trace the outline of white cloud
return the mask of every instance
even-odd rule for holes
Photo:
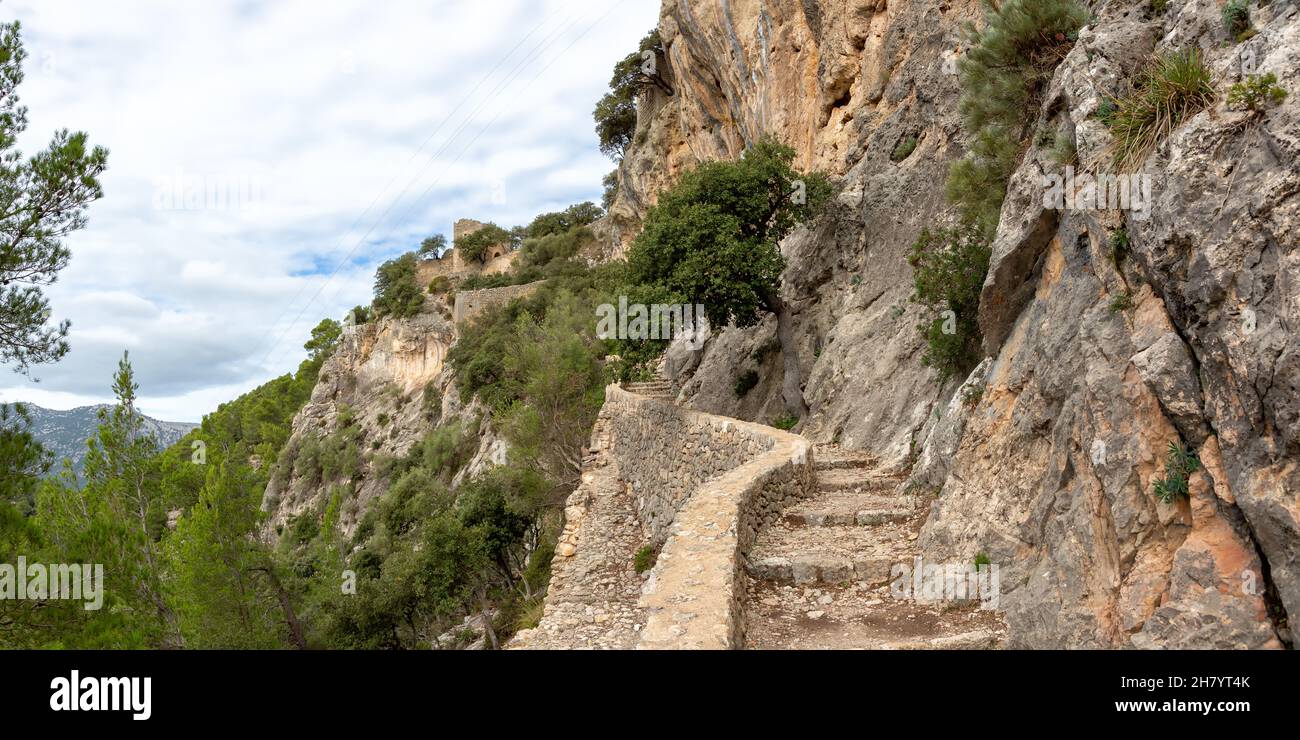
[[[463,216],[515,225],[542,211],[600,196],[600,177],[613,167],[597,150],[589,111],[606,87],[611,68],[656,22],[658,3],[645,0],[394,2],[285,0],[277,3],[60,0],[15,0],[0,6],[0,14],[20,19],[29,56],[20,96],[31,112],[24,152],[39,150],[57,128],[80,129],[111,150],[103,200],[91,206],[89,227],[68,240],[74,259],[50,290],[55,318],[72,320],[72,351],[60,364],[35,368],[39,386],[17,376],[0,385],[0,397],[59,407],[109,400],[111,376],[122,350],[130,349],[146,411],[162,418],[193,421],[240,393],[297,366],[308,331],[317,321],[369,300],[374,267]]]

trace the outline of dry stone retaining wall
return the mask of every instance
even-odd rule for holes
[[[455,298],[453,313],[453,322],[457,325],[478,315],[493,306],[506,304],[515,299],[529,295],[546,281],[538,281],[527,284],[458,292]]]
[[[635,647],[657,649],[724,649],[744,646],[744,594],[743,557],[762,525],[775,518],[793,501],[813,495],[812,447],[801,437],[768,427],[680,408],[666,401],[642,397],[610,385],[598,425],[600,455],[612,465],[620,484],[634,501],[635,521],[624,521],[623,529],[640,527],[635,536],[648,543],[662,545],[658,560],[641,592],[636,613],[645,620]],[[605,548],[607,543],[574,538],[564,540],[554,568],[562,580],[569,560],[583,560],[584,550]],[[580,520],[587,512],[569,511],[566,516]],[[548,595],[547,616],[553,610]]]

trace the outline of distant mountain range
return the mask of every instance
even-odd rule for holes
[[[72,460],[74,468],[80,476],[87,448],[86,441],[96,434],[99,424],[98,409],[108,407],[104,405],[80,407],[68,410],[55,410],[43,408],[30,403],[24,403],[32,420],[32,433],[54,456],[53,472],[61,471],[63,458]],[[145,432],[155,437],[161,446],[168,447],[199,425],[193,423],[161,421],[145,416],[143,427]]]

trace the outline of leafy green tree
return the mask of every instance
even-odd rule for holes
[[[484,262],[491,248],[502,245],[512,245],[516,239],[510,232],[493,223],[488,223],[483,227],[457,240],[456,248],[465,262],[475,261]]]
[[[585,226],[604,216],[604,210],[589,201],[570,206],[562,211],[539,214],[533,219],[525,230],[526,237],[537,238],[553,235],[566,233],[577,227]]]
[[[691,304],[703,305],[710,325],[717,328],[732,324],[743,328],[756,324],[765,312],[776,315],[784,362],[783,400],[789,413],[806,416],[793,322],[779,291],[784,262],[778,243],[798,225],[814,217],[832,193],[829,181],[823,173],[802,174],[793,169],[794,150],[767,138],[752,145],[738,162],[709,162],[684,175],[677,184],[663,194],[649,213],[628,257],[628,274],[631,282],[652,285]]]
[[[643,72],[644,52],[651,52],[660,57],[663,52],[658,30],[654,29],[641,40],[637,50],[616,63],[609,87],[610,91],[599,100],[593,113],[601,152],[616,160],[621,159],[632,140],[636,125],[636,99],[641,87],[652,80]]]
[[[419,313],[424,303],[424,292],[417,280],[417,261],[414,253],[407,253],[397,258],[386,262],[379,267],[376,275],[374,305],[376,311],[379,316],[391,316],[402,318],[413,316]]]
[[[587,305],[571,293],[561,292],[541,323],[525,313],[518,317],[510,350],[505,355],[505,371],[515,382],[514,400],[504,414],[502,426],[516,456],[561,485],[571,488],[577,482],[590,432],[603,401],[603,344],[595,337],[592,324],[594,306]]]
[[[431,258],[439,256],[446,247],[447,240],[444,234],[436,234],[423,240],[417,252],[417,256],[422,259]]]
[[[27,126],[27,110],[19,104],[16,89],[23,79],[22,65],[26,55],[21,43],[19,23],[0,24],[0,362],[13,363],[18,371],[28,373],[30,365],[57,361],[68,351],[67,335],[69,324],[66,320],[54,327],[47,325],[51,307],[41,288],[54,282],[71,257],[63,238],[86,225],[85,208],[103,194],[98,178],[107,165],[107,149],[88,146],[86,133],[58,130],[46,149],[25,160],[15,146]]]

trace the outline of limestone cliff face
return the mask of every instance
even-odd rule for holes
[[[737,157],[747,143],[768,132],[796,148],[801,164],[837,175],[842,191],[825,216],[782,243],[788,263],[782,293],[796,313],[809,414],[798,430],[814,440],[865,449],[912,473],[911,486],[937,492],[921,541],[928,558],[966,561],[983,552],[1003,567],[1003,603],[1013,646],[1276,647],[1294,639],[1286,615],[1300,615],[1300,345],[1290,328],[1300,319],[1296,232],[1300,222],[1300,11],[1293,2],[1251,7],[1258,35],[1239,45],[1226,36],[1215,0],[1174,3],[1159,17],[1140,1],[1084,2],[1096,16],[1055,74],[1038,125],[1074,136],[1082,169],[1105,160],[1111,134],[1092,114],[1155,52],[1197,46],[1215,71],[1216,104],[1182,124],[1145,163],[1154,198],[1147,219],[1122,210],[1054,210],[1042,206],[1043,175],[1061,169],[1031,145],[1011,183],[980,311],[988,359],[967,382],[985,391],[970,409],[922,363],[907,251],[921,229],[949,217],[942,193],[947,166],[965,150],[957,109],[960,24],[979,18],[976,1],[664,0],[660,29],[665,48],[661,71],[675,94],[651,90],[642,105],[636,139],[619,172],[620,194],[605,226],[610,254],[621,254],[658,191],[700,160]],[[689,405],[715,413],[765,421],[780,412],[780,371],[770,322],[748,331],[721,330],[700,353],[673,350],[669,365]],[[1244,70],[1275,73],[1290,97],[1256,121],[1228,109],[1223,98]],[[1196,449],[1204,465],[1191,479],[1191,499],[1163,505],[1151,495],[1171,441]],[[1109,233],[1123,225],[1132,239],[1131,255],[1117,266],[1110,258]],[[741,400],[732,392],[737,374],[757,368],[764,380]],[[914,152],[896,162],[891,154],[907,136],[917,140]],[[1132,308],[1111,310],[1115,297],[1128,294]]]
[[[479,409],[462,407],[452,374],[444,360],[457,335],[441,296],[427,298],[425,312],[408,319],[385,318],[346,328],[334,353],[324,364],[311,398],[295,417],[292,434],[280,459],[282,471],[273,474],[262,504],[270,512],[269,527],[277,532],[303,512],[321,513],[336,491],[341,491],[339,524],[344,534],[351,534],[372,501],[386,491],[389,483],[384,470],[384,460],[399,457],[437,425],[460,421],[470,424],[481,416]],[[347,423],[361,462],[354,472],[323,480],[294,463],[308,443],[338,437]],[[493,460],[503,462],[502,444],[483,429],[479,453],[469,467],[476,469]]]

